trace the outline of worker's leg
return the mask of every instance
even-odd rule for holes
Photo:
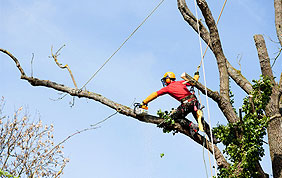
[[[199,130],[204,131],[204,126],[205,128],[203,113],[199,108],[200,108],[199,103],[197,100],[195,102],[194,100],[193,107],[191,110],[192,113],[199,126]]]
[[[198,131],[198,126],[191,121],[185,118],[191,111],[193,107],[188,104],[181,104],[173,113],[171,116],[171,118],[181,125],[181,126],[185,128],[185,127],[190,129],[190,131],[191,135],[195,135],[193,134]]]
[[[192,113],[195,119],[198,123],[199,127],[200,130],[205,132],[208,136],[210,141],[211,141],[211,137],[212,137],[214,143],[217,143],[217,141],[214,135],[213,134],[211,135],[210,128],[209,124],[204,120],[203,112],[199,109],[199,107],[198,103],[195,103],[195,107],[193,112],[192,110]]]

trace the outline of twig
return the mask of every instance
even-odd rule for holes
[[[263,33],[263,37],[264,36],[270,40],[271,42],[279,44],[280,42],[272,40],[268,35],[264,35]]]
[[[237,60],[238,64],[240,67],[240,72],[241,70],[241,63],[242,55],[240,54],[237,55]]]
[[[69,102],[71,108],[72,107],[73,107],[75,102],[75,98],[74,95],[72,101]]]
[[[115,112],[115,113],[100,121],[95,124],[89,126],[93,127],[97,126],[97,125],[102,123],[109,119],[113,116],[117,114],[119,112]]]
[[[65,45],[63,45],[54,55],[53,52],[53,45],[51,48],[51,53],[52,57],[57,65],[62,69],[68,68],[67,69],[71,77],[75,87],[77,90],[77,85],[74,78],[72,73],[68,65],[69,64],[67,64],[63,66],[63,65],[59,63],[57,58],[60,54],[59,53],[60,49],[61,51],[64,46],[65,48]]]
[[[271,67],[273,67],[277,59],[280,55],[282,50],[282,48],[280,48],[278,53],[276,57],[275,56],[274,61]]]
[[[63,96],[56,99],[50,98],[49,99],[53,101],[56,101],[61,100],[66,96],[69,94],[64,94]],[[57,94],[62,95],[64,93],[59,93]]]
[[[33,77],[33,63],[34,57],[34,53],[32,53],[31,66],[31,77]]]
[[[109,116],[101,121],[100,121],[95,124],[89,126],[91,127],[83,129],[76,132],[70,135],[63,140],[55,146],[43,157],[42,157],[41,161],[43,159],[47,156],[49,155],[57,148],[62,144],[64,143],[72,137],[83,132],[96,129],[100,127],[95,127],[98,125],[104,122],[119,112],[115,112],[115,113]],[[38,168],[39,167],[37,167],[36,166],[35,173]],[[40,160],[38,161],[39,163],[40,161]],[[62,171],[61,169],[60,171]]]

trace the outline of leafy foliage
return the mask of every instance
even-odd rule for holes
[[[173,129],[173,127],[172,127],[175,123],[175,122],[171,117],[171,115],[173,111],[172,109],[170,112],[166,111],[162,112],[163,111],[159,110],[158,109],[157,114],[159,117],[164,119],[164,120],[160,125],[159,123],[158,127],[163,128],[163,133],[170,133]],[[173,132],[174,135],[177,132]]]
[[[14,176],[8,173],[3,171],[0,169],[0,177],[9,178],[17,178],[19,177],[14,177]]]
[[[235,177],[246,178],[257,177],[258,174],[256,166],[256,163],[260,161],[262,156],[264,156],[263,142],[263,138],[266,134],[266,130],[268,121],[268,117],[264,116],[264,110],[270,99],[270,95],[272,94],[272,88],[271,81],[266,77],[262,77],[257,81],[253,80],[254,84],[253,87],[253,91],[249,97],[244,98],[242,109],[245,114],[243,118],[239,121],[235,123],[230,123],[225,126],[221,125],[213,129],[216,136],[225,146],[224,153],[227,154],[229,159],[231,163],[229,168],[220,168],[220,172],[219,177]]]

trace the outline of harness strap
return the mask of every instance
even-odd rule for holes
[[[189,95],[181,99],[181,103],[183,104],[193,101],[193,100],[197,100],[196,96],[192,94],[193,95]]]

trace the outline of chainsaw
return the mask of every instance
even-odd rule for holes
[[[149,107],[144,108],[144,105],[142,108],[142,104],[138,103],[134,103],[134,112],[136,115],[140,115],[143,116],[148,114],[147,108]]]

